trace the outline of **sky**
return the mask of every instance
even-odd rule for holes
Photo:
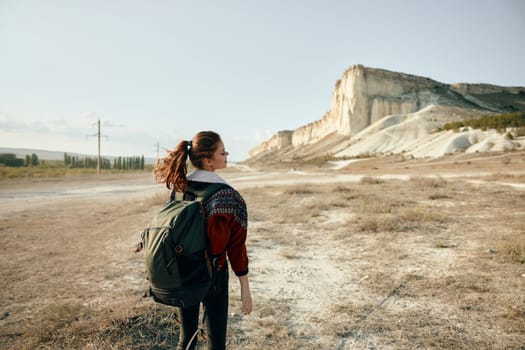
[[[102,155],[155,157],[201,130],[214,130],[220,134],[233,162],[247,159],[249,150],[280,130],[291,130],[320,119],[330,108],[330,99],[335,83],[349,67],[356,64],[427,77],[445,83],[467,82],[511,86],[525,86],[525,1],[519,0],[230,0],[45,0],[0,0],[0,147],[30,148],[97,155],[97,119],[101,122],[101,151]]]

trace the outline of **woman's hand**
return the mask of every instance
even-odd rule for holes
[[[241,299],[242,303],[241,310],[244,315],[247,315],[251,313],[252,309],[252,301],[248,277],[249,276],[245,275],[239,277],[240,284],[241,290]]]

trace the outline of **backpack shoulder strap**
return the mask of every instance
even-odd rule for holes
[[[207,199],[218,191],[226,188],[230,188],[232,187],[228,185],[223,183],[211,183],[198,189],[190,187],[186,193],[185,198],[187,193],[188,194],[193,195],[195,201],[196,200],[203,201]]]

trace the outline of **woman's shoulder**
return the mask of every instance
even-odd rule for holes
[[[210,198],[210,199],[214,199],[219,200],[221,199],[240,202],[244,204],[244,199],[240,193],[234,188],[228,185],[226,185],[220,189],[213,194]]]
[[[239,192],[230,186],[227,186],[220,189],[203,202],[206,211],[208,216],[219,215],[230,215],[234,217],[235,221],[239,223],[245,230],[247,227],[247,207],[243,198]]]

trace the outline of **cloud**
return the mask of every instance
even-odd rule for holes
[[[98,113],[94,112],[82,112],[80,115],[81,119],[89,120],[88,121],[90,126],[92,127],[96,127],[99,119],[101,123],[101,127],[118,127],[118,128],[127,126],[124,124],[118,123],[102,118]]]
[[[71,134],[75,134],[84,133],[89,131],[89,127],[86,123],[75,119],[62,117],[49,117],[31,118],[19,117],[15,118],[6,114],[2,114],[0,117],[0,128],[6,132],[27,132],[48,133]]]
[[[32,148],[54,150],[63,150],[68,152],[91,153],[96,153],[96,137],[97,133],[96,128],[90,127],[89,119],[93,119],[93,113],[86,113],[74,115],[66,117],[62,116],[44,116],[40,118],[30,118],[22,117],[14,118],[4,113],[0,113],[0,129],[1,139],[0,144],[5,147]],[[141,141],[136,135],[126,138],[126,133],[120,133],[120,135],[113,134],[112,144],[108,145],[106,127],[102,131],[103,140],[105,150],[115,153],[126,155],[130,153],[138,153]],[[127,132],[131,134],[134,132],[128,130]]]
[[[23,125],[15,120],[11,119],[7,116],[3,114],[0,118],[0,129],[4,131],[13,131],[21,129],[24,129]]]
[[[28,121],[18,120],[14,118],[4,115],[0,120],[0,129],[7,132],[18,132],[30,130],[37,132],[43,133],[47,133],[50,129],[48,125],[43,122],[38,120]]]

